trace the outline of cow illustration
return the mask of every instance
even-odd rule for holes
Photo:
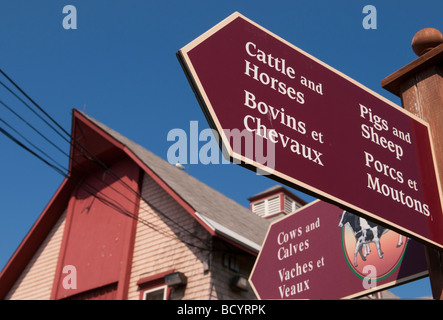
[[[381,249],[380,239],[382,235],[389,231],[387,228],[380,226],[365,219],[355,215],[345,210],[342,215],[338,226],[341,228],[348,223],[351,229],[354,234],[356,240],[356,244],[354,252],[354,266],[357,267],[358,265],[357,260],[357,256],[359,252],[363,261],[366,261],[366,257],[370,252],[369,245],[371,242],[375,243],[377,250],[379,258],[382,259],[383,257],[383,252]],[[397,246],[401,245],[402,239],[400,238]],[[366,251],[363,253],[362,251]]]

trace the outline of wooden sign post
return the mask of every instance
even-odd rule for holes
[[[427,28],[418,32],[414,37],[412,41],[412,49],[420,57],[382,80],[382,87],[400,97],[404,108],[429,123],[430,127],[432,143],[435,153],[437,174],[442,182],[443,176],[443,36],[441,32],[432,28]],[[430,247],[426,247],[426,252],[430,279],[434,299],[438,299],[443,300],[443,251],[435,249]],[[443,233],[443,225],[439,231]]]

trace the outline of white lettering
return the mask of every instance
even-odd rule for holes
[[[263,51],[257,48],[255,44],[251,42],[247,42],[245,46],[247,52],[250,57],[256,57],[258,61],[262,62],[262,63],[271,67],[292,79],[295,79],[295,71],[291,66],[286,67],[286,60],[282,58],[277,58],[272,56],[272,54],[267,54]]]

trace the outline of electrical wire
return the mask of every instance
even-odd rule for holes
[[[35,106],[49,119],[59,128],[60,128],[65,135],[70,136],[70,135],[67,130],[66,130],[56,121],[45,111],[30,97],[5,73],[2,69],[0,69],[0,73],[17,89]],[[26,103],[11,90],[6,86],[2,82],[1,84],[5,86],[9,92],[10,92],[17,98],[22,102],[35,114],[50,127],[56,132],[60,135],[57,130],[56,130],[41,117]]]
[[[19,132],[15,129],[7,122],[1,118],[0,117],[0,122],[7,126],[10,129],[16,134],[19,136],[30,145],[36,149],[36,150],[42,154],[48,159],[54,163],[55,163],[59,171],[63,173],[69,171],[65,168],[52,157],[38,147],[25,137]],[[2,133],[6,134],[9,139],[13,136],[9,134],[8,134],[4,129]],[[16,142],[15,140],[12,141]]]
[[[40,136],[46,141],[63,154],[69,157],[69,155],[48,138],[42,134],[39,130],[32,125],[26,120],[16,112],[8,105],[1,100],[0,99],[0,104],[4,106],[6,109],[12,113],[23,122]]]
[[[64,172],[60,170],[60,169],[49,162],[36,153],[32,150],[22,143],[11,134],[7,131],[4,128],[0,127],[0,132],[3,134],[15,143],[30,153],[35,156],[49,166],[59,173],[63,175],[64,175]]]

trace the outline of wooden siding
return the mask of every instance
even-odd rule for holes
[[[143,220],[145,224],[138,222],[137,226],[129,287],[128,300],[139,299],[139,288],[137,283],[139,279],[161,273],[167,270],[173,270],[182,272],[189,278],[186,288],[172,289],[170,299],[209,299],[209,292],[210,274],[204,271],[204,263],[210,256],[209,248],[206,243],[211,239],[209,233],[165,191],[146,174],[143,179],[142,194],[143,198],[140,203],[139,218]],[[199,250],[203,247],[207,250]],[[203,239],[203,242],[198,239]]]
[[[16,282],[6,297],[7,300],[48,300],[50,297],[56,269],[64,228],[66,215],[66,209],[64,213],[59,219],[38,250],[28,264],[18,280]]]
[[[140,205],[139,217],[145,221],[148,226],[138,222],[135,241],[129,287],[128,299],[132,300],[141,298],[137,281],[143,278],[153,276],[169,270],[183,272],[188,279],[186,287],[171,290],[170,299],[199,300],[222,299],[256,299],[252,289],[245,291],[233,290],[230,286],[230,282],[233,277],[240,274],[248,278],[256,257],[239,251],[222,240],[217,240],[215,244],[218,248],[214,251],[213,245],[215,240],[203,227],[154,181],[146,174],[143,179],[142,194],[143,198]],[[240,254],[235,256],[238,261],[238,270],[232,270],[229,266],[225,266],[224,257],[234,251]]]
[[[256,257],[240,251],[234,247],[221,242],[220,240],[215,240],[213,245],[214,249],[211,264],[211,272],[212,276],[209,299],[214,300],[251,300],[258,299],[248,283],[248,290],[244,291],[237,289],[233,289],[231,286],[231,282],[234,276],[240,275],[247,279],[248,279],[253,267]]]
[[[126,253],[132,240],[129,233],[135,221],[128,216],[134,214],[138,209],[137,197],[132,189],[137,189],[140,171],[138,167],[130,160],[125,158],[113,163],[109,164],[111,173],[96,172],[90,171],[77,186],[68,205],[66,229],[69,230],[63,240],[61,254],[58,263],[58,274],[51,299],[61,299],[81,293],[93,290],[119,281],[119,276],[123,273],[122,268],[127,260]],[[77,283],[74,288],[63,285],[63,280],[66,276],[62,271],[65,266],[75,266]]]

